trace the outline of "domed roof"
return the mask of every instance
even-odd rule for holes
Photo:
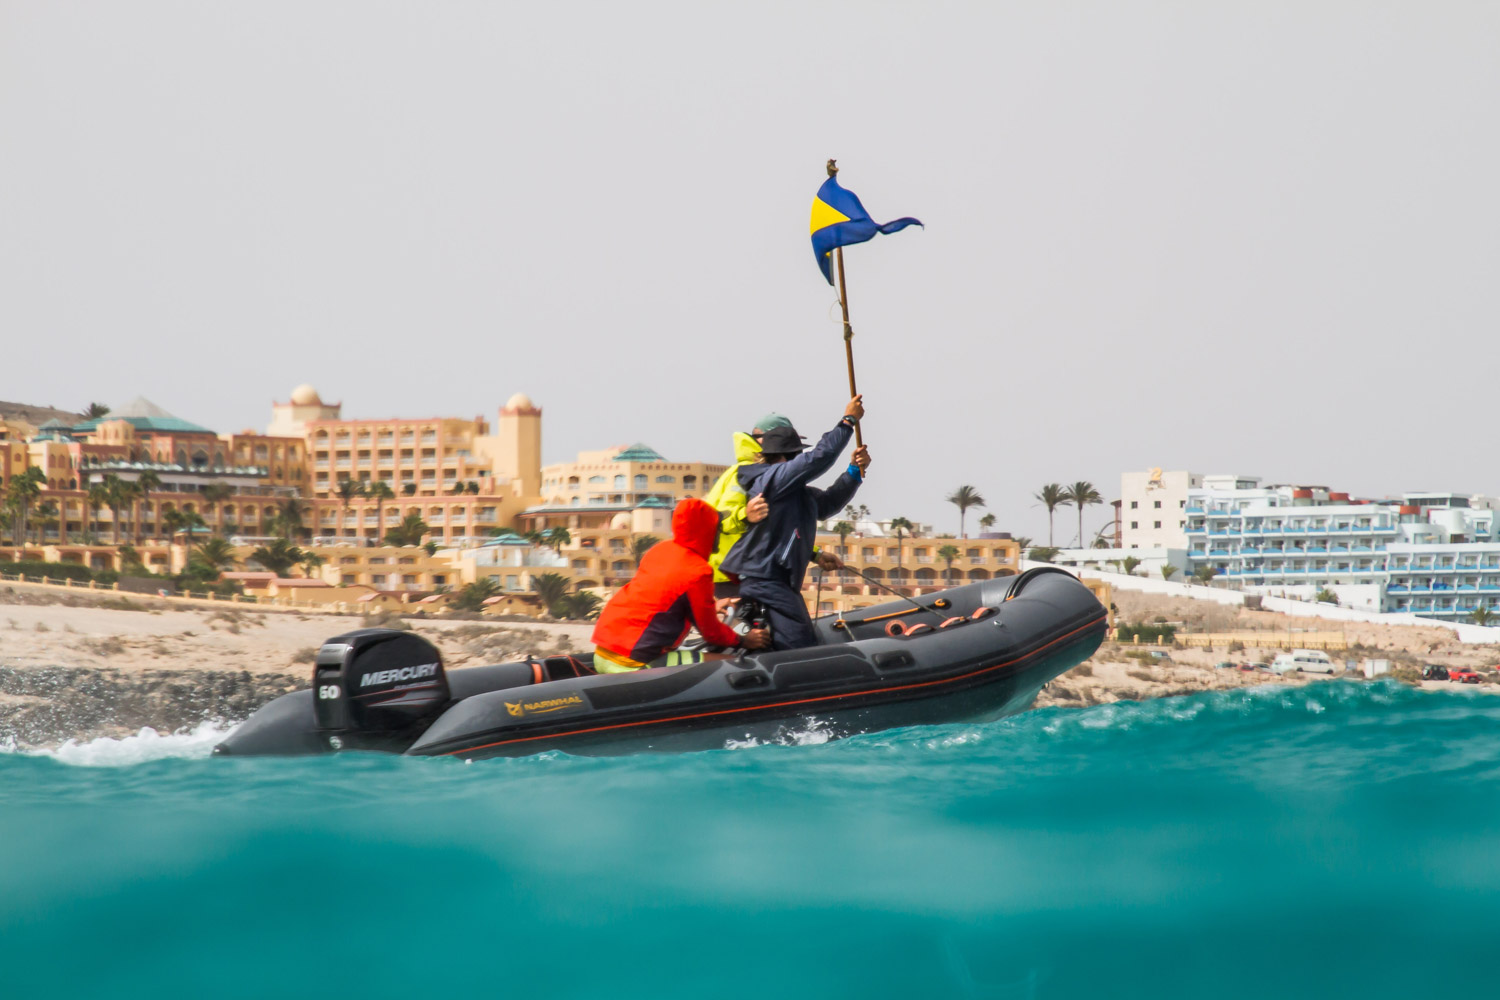
[[[507,401],[504,408],[508,410],[517,409],[535,409],[534,405],[528,396],[522,392],[517,392]]]
[[[296,387],[291,394],[291,403],[301,406],[321,405],[321,398],[313,385],[305,383]]]
[[[622,512],[617,514],[611,519],[610,526],[610,530],[616,530],[629,529],[631,526],[631,518],[628,513]]]
[[[614,460],[628,462],[662,462],[666,461],[662,455],[649,446],[639,442],[624,449],[614,456]]]

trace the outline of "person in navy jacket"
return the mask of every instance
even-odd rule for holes
[[[836,515],[853,499],[871,460],[865,447],[856,448],[845,471],[825,490],[810,484],[834,466],[853,434],[854,426],[865,415],[861,397],[853,397],[839,423],[810,449],[792,426],[772,429],[761,438],[763,463],[740,467],[739,482],[749,497],[763,497],[770,509],[766,519],[752,526],[721,565],[725,573],[740,578],[740,597],[758,601],[768,612],[774,649],[792,649],[815,645],[816,638],[806,606],[800,592],[807,568],[814,555],[817,521]],[[836,556],[826,553],[819,556],[819,563],[830,570],[841,565]]]

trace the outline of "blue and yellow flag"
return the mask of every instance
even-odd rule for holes
[[[810,225],[811,241],[819,267],[829,284],[834,284],[831,267],[832,253],[835,248],[868,241],[878,233],[891,234],[914,224],[923,225],[918,219],[907,217],[883,224],[876,223],[870,217],[855,194],[843,188],[833,175],[818,190],[812,205]]]

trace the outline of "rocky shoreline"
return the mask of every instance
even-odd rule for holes
[[[54,745],[67,741],[126,736],[148,727],[163,733],[189,729],[209,720],[242,720],[257,708],[288,690],[307,685],[305,676],[288,674],[253,674],[247,671],[191,670],[151,670],[128,672],[113,669],[53,666],[21,669],[0,666],[0,746],[30,748]]]

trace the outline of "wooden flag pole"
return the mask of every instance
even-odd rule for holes
[[[849,318],[842,246],[835,248],[839,292],[843,323],[843,333],[846,350],[846,358],[851,399],[858,395],[852,351],[852,341],[853,333]],[[829,178],[834,177],[838,171],[835,160],[829,159],[826,166]],[[856,447],[863,446],[862,434],[860,423],[855,423],[855,433]]]
[[[858,395],[852,350],[852,341],[853,333],[849,318],[845,280],[842,246],[835,249],[841,307],[843,319],[843,329],[850,394],[851,399]],[[860,423],[855,423],[855,432],[856,446],[863,446]]]

